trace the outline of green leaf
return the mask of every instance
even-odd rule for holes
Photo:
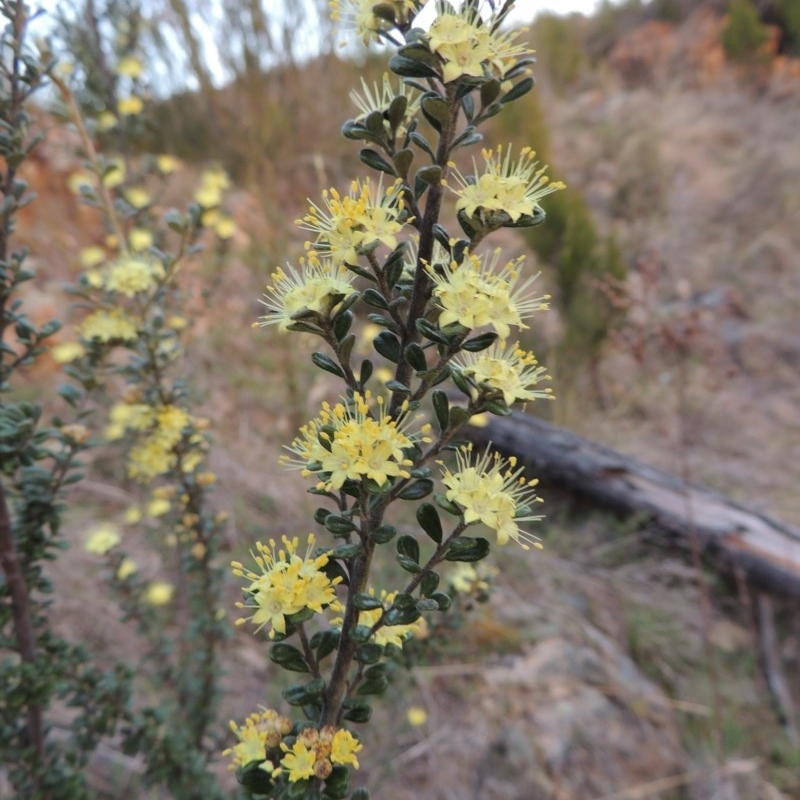
[[[442,175],[442,170],[440,166],[434,164],[425,166],[417,170],[416,175],[416,181],[422,181],[432,186],[437,186],[440,184]]]
[[[345,364],[349,363],[356,340],[355,334],[351,333],[343,338],[339,343],[338,350],[338,354],[340,359],[340,363]]]
[[[369,359],[364,359],[361,365],[360,373],[359,378],[359,382],[362,387],[367,383],[373,372],[373,362]]]
[[[450,606],[452,602],[450,596],[443,592],[435,592],[431,594],[430,599],[436,601],[437,604],[440,611],[446,611]]]
[[[439,606],[436,600],[430,598],[426,598],[418,601],[416,605],[418,611],[422,612],[439,610]]]
[[[431,145],[423,135],[415,131],[409,132],[409,137],[413,143],[426,153],[433,159],[436,157]]]
[[[485,406],[486,410],[495,415],[500,416],[510,416],[512,412],[503,400],[497,398],[496,400],[488,401]]]
[[[413,574],[417,574],[423,571],[422,569],[416,561],[404,555],[397,555],[397,562],[402,569]]]
[[[415,57],[411,57],[398,53],[391,58],[388,65],[390,70],[396,74],[403,77],[420,78],[429,78],[438,77],[437,71],[429,64]]]
[[[446,346],[450,344],[449,338],[445,335],[434,325],[424,318],[421,317],[416,320],[415,325],[418,331],[426,338],[438,344],[442,344]]]
[[[419,544],[413,536],[407,535],[403,535],[397,540],[396,547],[398,553],[409,558],[418,564],[420,557],[420,549]]]
[[[406,114],[408,103],[408,98],[404,95],[398,95],[392,100],[386,113],[390,126],[394,131],[400,126]]]
[[[301,651],[297,648],[291,645],[284,643],[277,643],[272,646],[269,653],[270,660],[287,670],[297,672],[302,672],[306,673],[310,671],[309,667]]]
[[[332,558],[347,560],[357,557],[363,553],[363,546],[359,543],[337,545],[328,555]]]
[[[384,277],[388,285],[394,287],[401,277],[405,265],[406,243],[401,241],[398,245],[387,258],[384,264],[383,269]]]
[[[73,407],[76,407],[83,397],[84,393],[81,389],[71,384],[62,384],[58,389],[58,393],[67,403]]]
[[[497,98],[500,94],[501,90],[501,82],[495,79],[483,84],[480,89],[481,106],[485,107],[491,105]]]
[[[353,606],[360,610],[366,610],[383,609],[383,605],[379,599],[373,595],[361,592],[363,593],[355,593],[352,597]]]
[[[350,800],[370,800],[370,796],[368,790],[363,787],[359,787],[352,792]]]
[[[397,496],[403,500],[418,500],[430,494],[433,490],[434,484],[432,480],[428,479],[419,479],[405,486]]]
[[[447,121],[449,117],[449,111],[447,103],[437,95],[432,93],[427,93],[421,99],[420,104],[420,108],[425,118],[437,132],[441,133],[443,126]]]
[[[398,174],[394,166],[385,159],[377,152],[369,148],[362,148],[359,153],[360,160],[367,166],[373,169],[396,177]]]
[[[382,694],[389,687],[389,679],[385,676],[380,676],[376,678],[364,681],[358,688],[356,694],[359,695],[375,695]]]
[[[384,617],[385,622],[387,626],[400,625],[405,625],[412,624],[420,618],[420,613],[416,607],[416,600],[413,607],[401,609],[393,607],[387,611]]]
[[[383,647],[373,642],[374,643],[367,642],[359,647],[356,651],[355,658],[358,662],[365,664],[372,664],[377,663],[383,654]]]
[[[373,341],[373,346],[377,352],[391,362],[396,363],[400,357],[400,343],[396,336],[387,331],[383,331],[377,335]]]
[[[324,354],[319,352],[314,352],[311,357],[312,362],[318,367],[323,370],[331,373],[343,379],[345,378],[344,372],[342,370],[331,358]]]
[[[340,314],[333,320],[333,331],[337,341],[341,342],[348,333],[352,325],[354,318],[353,312],[346,311]]]
[[[320,697],[325,688],[325,680],[322,678],[318,678],[304,685],[297,684],[291,685],[282,690],[282,696],[290,705],[301,706]]]
[[[389,379],[385,384],[386,388],[393,392],[397,392],[404,395],[409,395],[413,392],[409,387],[399,381],[393,379]]]
[[[350,629],[349,638],[355,642],[364,643],[368,642],[372,634],[370,625],[355,625]]]
[[[420,584],[420,593],[424,596],[428,596],[435,592],[438,587],[440,579],[439,574],[433,571],[426,571],[423,575]]]
[[[397,152],[393,157],[396,174],[404,180],[406,180],[412,163],[414,158],[414,151],[408,148],[404,148]],[[400,99],[399,97],[394,99]]]
[[[428,369],[427,362],[424,350],[418,343],[415,342],[408,345],[404,351],[404,357],[407,363],[419,373]]]
[[[356,525],[349,518],[339,515],[333,513],[329,513],[322,524],[330,532],[335,535],[345,535],[357,530]]]
[[[344,719],[352,722],[361,723],[369,721],[372,711],[370,704],[365,701],[353,698],[350,698],[342,703],[342,708],[345,710]]]
[[[451,145],[451,152],[456,149],[462,147],[474,145],[482,141],[483,137],[474,126],[469,126],[463,130],[453,141]]]
[[[324,800],[345,800],[349,789],[349,781],[350,773],[348,768],[343,766],[335,766],[332,771],[330,776],[325,780],[325,787]],[[314,798],[308,798],[308,800],[317,800]]]
[[[445,559],[449,561],[464,562],[475,562],[481,560],[487,556],[490,550],[490,543],[484,538],[480,537],[476,538],[466,537],[463,536],[452,539],[449,544]]]
[[[429,503],[423,503],[417,508],[416,513],[417,520],[420,526],[429,537],[437,544],[441,543],[443,536],[443,532],[441,522],[435,506]]]
[[[396,528],[390,525],[381,525],[373,530],[370,534],[370,540],[378,544],[386,544],[394,538],[397,532]]]
[[[532,90],[535,82],[532,77],[526,77],[511,88],[499,101],[503,105],[520,98]]]
[[[336,650],[339,644],[340,635],[336,632],[332,630],[328,630],[315,633],[310,642],[312,648],[316,650],[317,660],[320,661],[335,650]]]
[[[432,402],[437,421],[440,431],[444,432],[448,428],[450,420],[449,415],[449,401],[446,393],[441,390],[435,390],[432,394]]]
[[[371,307],[378,308],[382,310],[387,310],[389,306],[388,302],[380,292],[373,288],[366,288],[362,294],[362,298],[365,304]]]
[[[461,344],[461,349],[471,352],[478,352],[486,349],[492,345],[498,338],[498,334],[494,332],[486,332],[466,341]]]

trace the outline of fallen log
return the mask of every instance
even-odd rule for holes
[[[493,447],[505,455],[514,455],[544,486],[549,485],[619,513],[646,515],[648,531],[656,530],[688,547],[693,535],[715,569],[738,577],[743,575],[754,588],[800,599],[800,530],[745,507],[716,492],[684,481],[678,477],[521,412],[513,412],[509,417],[491,417],[486,427],[467,426],[463,437],[482,447],[492,441]]]

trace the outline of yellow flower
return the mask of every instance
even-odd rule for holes
[[[85,354],[85,348],[79,342],[65,342],[54,347],[51,352],[52,357],[56,363],[61,364],[69,363],[81,357]]]
[[[89,535],[85,543],[84,548],[89,552],[98,555],[103,555],[121,542],[121,538],[116,527],[108,523],[102,523],[94,528]]]
[[[413,706],[408,708],[407,713],[407,720],[412,727],[421,727],[427,722],[427,712],[424,708]]]
[[[161,498],[155,498],[150,501],[147,506],[147,515],[151,517],[157,517],[162,516],[170,511],[171,506],[169,500]]]
[[[131,95],[118,101],[118,110],[121,115],[126,116],[134,116],[140,114],[144,108],[144,104],[141,98],[134,95]]]
[[[222,756],[233,756],[230,768],[243,767],[255,761],[266,762],[260,767],[275,776],[274,766],[267,760],[267,750],[275,750],[281,742],[282,738],[292,731],[292,722],[271,709],[263,709],[248,716],[241,727],[231,720],[230,728],[238,740],[236,745],[223,751]]]
[[[456,370],[473,382],[477,388],[472,395],[476,400],[480,390],[484,395],[501,394],[505,403],[509,406],[516,401],[533,400],[537,398],[552,399],[552,392],[551,388],[537,389],[539,383],[549,378],[544,367],[540,366],[532,353],[522,350],[516,342],[505,348],[503,342],[498,341],[485,350],[478,352],[464,352],[455,357],[451,363]]]
[[[290,750],[285,744],[281,743],[281,747],[286,754],[281,760],[281,764],[288,773],[288,780],[293,783],[308,778],[314,777],[315,773],[315,765],[317,758],[315,751],[308,748],[302,739],[298,738]]]
[[[99,131],[104,132],[111,130],[117,125],[118,121],[116,116],[111,111],[105,110],[98,115],[97,122],[97,127]]]
[[[133,228],[129,235],[129,244],[132,250],[137,251],[144,251],[151,247],[153,243],[153,236],[151,232],[142,228]]]
[[[448,577],[448,582],[452,590],[458,593],[476,596],[486,595],[490,587],[488,579],[495,576],[498,572],[497,568],[486,566],[482,561],[476,566],[470,563],[460,562]]]
[[[310,553],[317,540],[309,533],[305,557],[297,554],[299,538],[282,537],[283,549],[276,549],[276,543],[271,539],[268,545],[256,542],[257,554],[252,555],[261,573],[248,570],[239,562],[232,562],[234,576],[245,578],[250,583],[245,588],[246,602],[237,602],[236,607],[240,609],[252,609],[251,616],[239,619],[236,624],[242,624],[248,619],[258,626],[257,631],[269,625],[269,637],[273,638],[276,632],[282,634],[286,631],[286,616],[295,614],[308,608],[320,614],[328,606],[338,607],[335,590],[340,578],[331,581],[322,570],[328,562],[328,556],[324,554],[312,558]]]
[[[233,237],[237,230],[237,226],[233,219],[229,217],[221,217],[214,225],[214,231],[217,237],[223,240],[227,240]]]
[[[212,208],[220,204],[223,192],[227,190],[230,186],[230,182],[226,173],[220,167],[213,167],[205,172],[202,176],[200,188],[195,192],[194,198],[196,202],[204,208]]]
[[[135,79],[141,76],[143,69],[142,62],[137,58],[133,56],[125,56],[119,60],[116,67],[116,71],[118,75]]]
[[[102,342],[107,343],[118,341],[132,341],[137,338],[138,330],[135,321],[130,318],[120,309],[115,309],[110,311],[103,310],[92,313],[84,320],[80,327],[81,335],[87,339],[96,339]]]
[[[109,188],[114,188],[120,185],[124,182],[126,173],[125,163],[121,157],[112,157],[108,159],[104,169],[102,181],[105,186]]]
[[[468,254],[463,263],[459,265],[454,262],[441,273],[428,268],[434,283],[433,295],[440,308],[439,326],[443,328],[457,323],[469,330],[491,324],[503,340],[507,339],[512,325],[519,328],[528,328],[522,320],[547,307],[548,296],[535,296],[529,291],[537,275],[520,281],[519,265],[524,261],[524,256],[508,262],[501,270],[496,269],[502,251],[498,248],[490,257]]]
[[[538,538],[519,529],[518,522],[542,520],[542,516],[532,514],[531,504],[541,502],[535,493],[536,480],[526,480],[522,475],[524,467],[517,468],[515,457],[506,461],[497,454],[491,454],[488,448],[475,464],[471,465],[472,444],[458,450],[456,456],[458,470],[454,472],[442,465],[443,482],[447,488],[446,498],[461,508],[464,522],[468,525],[479,522],[496,532],[498,544],[502,546],[512,539],[516,541],[525,549],[529,549],[528,543],[541,548]]]
[[[366,478],[382,487],[391,478],[410,478],[408,469],[412,464],[405,451],[419,441],[431,441],[427,436],[430,426],[425,424],[418,434],[410,434],[408,430],[411,420],[407,418],[408,403],[404,404],[398,419],[394,420],[387,415],[384,398],[377,397],[377,413],[370,411],[371,391],[363,395],[355,393],[350,403],[340,403],[332,408],[326,402],[319,417],[301,428],[299,435],[287,449],[296,457],[283,456],[281,460],[284,466],[300,468],[304,477],[319,472],[321,480],[316,487],[328,491],[339,491],[346,480],[359,480]]]
[[[351,765],[356,769],[360,768],[356,755],[361,750],[363,746],[350,732],[344,729],[339,729],[333,736],[331,743],[331,748],[330,759],[332,763],[342,765]]]
[[[81,250],[79,254],[79,258],[82,266],[86,269],[90,269],[97,266],[105,261],[106,257],[106,254],[104,249],[98,246],[91,246]]]
[[[69,188],[74,194],[79,195],[86,190],[92,190],[96,187],[97,180],[95,175],[85,170],[81,170],[71,174],[68,180],[68,184]]]
[[[160,262],[153,258],[140,255],[122,256],[110,265],[105,282],[105,288],[109,291],[118,292],[128,297],[132,297],[139,293],[148,291],[154,287],[159,279],[163,278],[164,274],[163,267]]]
[[[465,178],[454,164],[450,165],[459,187],[454,190],[458,197],[456,211],[463,210],[469,218],[478,216],[486,227],[500,227],[510,221],[516,224],[522,216],[533,216],[542,198],[566,187],[562,182],[551,182],[545,173],[548,167],[539,165],[535,151],[527,147],[522,149],[516,162],[511,160],[511,146],[503,154],[503,147],[499,146],[496,153],[490,149],[481,151],[486,165],[481,175],[473,158],[473,166],[476,177]]]
[[[156,163],[159,171],[163,174],[169,174],[179,169],[180,163],[176,157],[168,154],[162,154],[157,157]]]
[[[329,4],[332,18],[336,22],[340,22],[345,28],[354,29],[364,44],[381,41],[381,34],[390,30],[395,26],[384,17],[374,14],[373,9],[377,3],[373,0],[330,0]],[[389,0],[381,5],[389,6],[394,12],[396,24],[403,24],[411,19],[416,9],[413,0]]]
[[[499,22],[494,16],[484,21],[472,3],[464,3],[459,10],[446,3],[437,4],[437,16],[429,28],[427,38],[429,49],[441,59],[443,82],[448,83],[464,76],[489,79],[495,77],[502,79],[515,65],[520,60],[534,54],[528,47],[514,43],[520,31],[501,32]]]
[[[342,299],[351,294],[354,275],[341,265],[336,266],[330,258],[317,259],[312,253],[307,260],[300,258],[300,272],[287,263],[288,274],[279,266],[272,275],[273,285],[267,287],[264,300],[259,301],[267,307],[268,314],[259,318],[258,325],[262,327],[271,324],[277,324],[280,332],[286,332],[294,321],[295,314],[310,311],[328,319]]]
[[[388,135],[391,131],[388,120],[386,116],[391,105],[396,98],[401,96],[406,98],[406,106],[403,118],[395,131],[396,136],[404,136],[407,131],[408,122],[413,119],[419,109],[420,101],[420,95],[418,91],[408,86],[401,80],[397,80],[397,85],[393,86],[388,73],[384,73],[381,84],[374,82],[371,87],[361,78],[362,90],[361,94],[355,90],[351,91],[349,96],[360,112],[356,117],[355,121],[364,121],[367,117],[376,112],[384,116],[384,126]]]
[[[384,192],[381,180],[376,186],[368,179],[352,181],[349,194],[344,196],[335,189],[323,191],[324,209],[312,202],[307,215],[297,222],[300,228],[316,234],[312,244],[314,250],[331,256],[335,263],[345,262],[355,264],[359,255],[368,252],[381,244],[393,249],[398,245],[397,235],[404,225],[404,205],[401,181],[397,181]]]
[[[125,198],[130,205],[135,209],[140,210],[146,207],[151,203],[151,199],[149,193],[141,187],[133,186],[125,189]]]
[[[138,568],[137,564],[131,559],[126,557],[122,561],[118,567],[116,575],[119,580],[123,581],[135,573]]]
[[[125,512],[123,519],[126,524],[133,525],[137,523],[141,520],[142,516],[141,509],[137,506],[133,505],[128,507]]]
[[[168,604],[172,599],[174,592],[174,587],[169,583],[161,581],[162,582],[154,582],[149,585],[145,591],[143,597],[144,601],[154,606],[159,606]]]

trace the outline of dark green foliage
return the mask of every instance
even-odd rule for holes
[[[730,59],[738,63],[751,64],[763,58],[763,48],[769,38],[769,33],[766,27],[761,22],[757,8],[750,0],[731,0],[728,15],[728,22],[723,32],[722,41],[725,52]]]

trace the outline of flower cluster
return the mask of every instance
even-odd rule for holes
[[[148,292],[154,288],[158,280],[163,278],[165,274],[163,266],[158,260],[149,256],[136,254],[123,256],[109,264],[104,282],[105,287],[108,291],[117,292],[130,298],[139,293]],[[132,237],[136,242],[136,237],[132,233]]]
[[[496,453],[492,454],[488,448],[473,466],[471,462],[472,444],[457,451],[457,470],[453,472],[446,466],[442,465],[442,479],[447,488],[446,499],[461,508],[464,521],[467,525],[479,522],[496,532],[498,545],[504,545],[512,538],[525,549],[529,549],[528,541],[536,547],[541,547],[538,538],[519,529],[518,522],[542,520],[541,515],[532,514],[530,504],[541,502],[535,493],[536,480],[526,480],[522,475],[524,467],[516,468],[516,458],[505,460]]]
[[[330,256],[336,264],[346,263],[355,264],[359,255],[371,251],[381,243],[393,250],[398,244],[397,235],[403,227],[405,215],[401,181],[397,181],[384,191],[381,180],[376,185],[368,179],[352,181],[348,195],[342,195],[334,188],[323,192],[324,209],[312,202],[308,214],[296,222],[301,228],[317,234],[311,245],[315,250]]]
[[[401,81],[393,85],[388,74],[384,73],[380,84],[374,82],[371,86],[361,79],[362,89],[360,93],[356,90],[350,91],[350,98],[360,111],[359,115],[355,118],[355,122],[362,122],[373,113],[380,113],[384,118],[384,125],[388,133],[389,129],[388,115],[390,108],[398,96],[405,98],[405,107],[402,119],[395,132],[399,136],[404,136],[407,130],[407,124],[415,116],[419,109],[420,101],[419,92]]]
[[[274,766],[267,761],[269,751],[277,749],[283,738],[292,731],[292,722],[287,718],[280,715],[273,709],[264,709],[248,716],[240,727],[235,721],[230,721],[230,729],[237,736],[238,742],[234,746],[223,751],[223,756],[232,756],[231,768],[244,767],[253,762],[264,762],[265,770],[274,774]]]
[[[428,46],[441,60],[443,82],[448,83],[467,76],[479,79],[503,78],[519,59],[532,55],[533,51],[523,45],[514,43],[519,31],[502,32],[498,30],[494,19],[485,21],[471,3],[463,3],[458,10],[448,3],[440,3],[438,16],[431,25],[427,36]]]
[[[506,404],[510,406],[513,402],[539,399],[553,399],[552,391],[549,387],[542,389],[537,388],[541,382],[549,378],[544,367],[540,366],[535,356],[531,353],[524,350],[516,343],[506,346],[504,342],[498,341],[485,350],[478,352],[464,352],[453,358],[452,365],[455,370],[474,384],[471,394],[474,400],[482,393],[485,395],[500,394]]]
[[[282,741],[281,749],[285,754],[280,763],[287,773],[289,782],[295,782],[314,777],[324,780],[330,776],[334,765],[351,765],[356,769],[360,768],[356,755],[362,748],[361,743],[347,730],[327,726],[319,730],[311,727],[303,729],[291,747]]]
[[[266,306],[269,313],[259,318],[257,325],[262,327],[271,324],[277,324],[279,331],[286,332],[298,314],[310,312],[319,317],[328,318],[342,299],[351,293],[354,274],[341,265],[335,265],[330,257],[319,258],[311,252],[308,259],[300,259],[301,269],[299,273],[293,266],[287,264],[288,273],[279,267],[272,274],[273,285],[266,288],[265,300],[259,301]]]
[[[535,151],[528,147],[522,149],[516,161],[511,159],[511,146],[504,152],[502,145],[495,151],[487,148],[481,152],[485,162],[484,170],[480,172],[477,165],[473,159],[475,176],[465,177],[453,163],[449,164],[459,185],[455,191],[458,196],[455,210],[465,212],[468,217],[474,218],[478,216],[485,227],[499,227],[509,219],[516,224],[523,216],[533,216],[542,198],[566,187],[562,182],[551,182],[546,173],[547,167],[539,165]]]
[[[185,438],[190,445],[204,445],[204,440],[200,435],[190,433],[194,426],[194,420],[188,412],[174,405],[168,404],[157,406],[135,403],[115,403],[110,412],[110,422],[106,429],[106,438],[112,441],[123,437],[127,431],[133,431],[138,437],[129,452],[128,471],[131,478],[146,482],[169,471],[176,465],[178,456],[176,448]],[[182,457],[181,466],[184,472],[193,472],[202,457],[201,452],[196,449]]]
[[[380,42],[381,36],[394,28],[398,23],[402,24],[409,19],[416,11],[419,4],[413,0],[389,0],[380,4],[385,7],[382,14],[376,14],[374,10],[378,4],[373,0],[329,0],[332,21],[341,23],[345,27],[354,30],[365,45],[371,42]],[[393,16],[394,22],[387,15],[387,11]]]
[[[304,557],[298,554],[299,539],[295,537],[291,540],[284,536],[282,542],[285,549],[278,550],[273,539],[267,545],[256,543],[257,553],[252,556],[261,572],[248,571],[240,562],[232,562],[233,572],[237,577],[244,577],[249,583],[245,587],[246,602],[237,602],[237,608],[252,610],[251,616],[236,620],[239,625],[249,619],[259,629],[269,626],[269,638],[286,633],[286,617],[308,609],[320,613],[327,607],[338,608],[335,589],[341,578],[329,579],[323,570],[328,561],[328,556],[324,554],[311,558],[311,552],[316,540],[312,533],[307,541],[307,548]]]
[[[405,452],[417,442],[427,440],[428,425],[423,426],[418,434],[408,432],[409,420],[407,415],[408,403],[404,404],[398,419],[389,418],[383,396],[376,399],[377,413],[370,410],[371,392],[367,391],[364,395],[355,392],[351,403],[340,403],[333,407],[324,402],[320,416],[301,428],[299,435],[287,449],[295,456],[282,456],[282,464],[299,467],[305,476],[318,472],[321,479],[317,487],[328,491],[341,489],[346,480],[369,479],[382,488],[391,478],[410,478],[408,468],[413,464]]]
[[[488,257],[470,253],[460,265],[453,262],[441,272],[429,267],[429,272],[435,284],[433,295],[441,310],[439,317],[439,326],[443,328],[456,323],[468,329],[492,325],[503,340],[509,337],[511,325],[521,328],[527,328],[522,320],[533,315],[536,311],[547,308],[548,296],[533,296],[529,290],[537,276],[521,279],[519,268],[524,256],[508,262],[498,271],[497,266],[502,252],[498,249]]]

